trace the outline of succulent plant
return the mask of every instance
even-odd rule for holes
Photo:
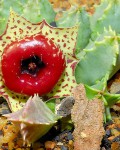
[[[87,96],[90,101],[93,97],[97,97],[101,100],[103,100],[106,107],[106,115],[110,120],[109,107],[120,100],[120,94],[112,94],[107,91],[107,81],[119,70],[120,56],[119,45],[120,39],[119,35],[120,31],[119,29],[120,7],[120,0],[102,0],[101,4],[97,6],[94,15],[88,15],[84,8],[71,7],[71,9],[63,13],[63,17],[57,21],[58,28],[53,28],[44,20],[36,24],[32,24],[31,21],[36,22],[41,20],[39,12],[42,12],[42,8],[46,7],[47,0],[45,2],[45,6],[43,3],[44,1],[41,1],[40,11],[39,10],[38,3],[36,0],[37,7],[32,7],[36,12],[37,14],[35,18],[30,19],[30,22],[26,20],[28,16],[29,21],[29,11],[28,6],[32,6],[31,4],[31,0],[27,0],[26,7],[21,6],[18,10],[22,16],[20,16],[11,10],[10,16],[8,20],[6,31],[4,33],[0,38],[0,57],[1,55],[4,61],[4,53],[10,49],[10,45],[14,45],[14,43],[21,44],[26,39],[28,40],[34,37],[41,36],[41,35],[46,38],[51,42],[53,42],[52,46],[56,46],[61,52],[61,56],[65,57],[66,65],[65,71],[63,66],[64,62],[60,65],[63,67],[60,72],[61,78],[57,79],[57,80],[49,92],[42,93],[46,100],[52,99],[54,101],[47,101],[46,104],[55,107],[55,103],[54,98],[62,98],[67,96],[71,96],[71,89],[80,83],[83,83],[85,87]],[[19,122],[24,139],[27,143],[31,143],[46,133],[56,121],[59,117],[50,112],[52,120],[45,117],[49,117],[48,112],[50,111],[42,101],[36,96],[32,99],[31,97],[26,104],[28,96],[15,93],[11,91],[5,86],[3,80],[4,78],[3,67],[0,76],[0,95],[6,99],[12,111],[16,111],[16,112],[6,116],[11,120],[17,123]],[[41,105],[46,111],[43,117],[46,120],[43,123],[41,119],[37,124],[35,116],[39,115],[35,111],[34,118],[32,114],[29,117],[28,112],[32,110],[39,101],[38,107],[36,109],[42,110]],[[34,136],[35,137],[31,139],[29,131],[30,129],[34,129],[36,134],[38,128],[42,128],[38,135]],[[48,7],[53,15],[56,15],[48,4]],[[44,17],[49,20],[47,22],[52,22],[54,18],[50,18]],[[29,95],[37,94],[38,92],[29,93]],[[16,3],[16,5],[21,5],[21,3]],[[41,14],[41,19],[45,16]],[[79,60],[79,63],[76,58],[76,56]],[[30,110],[27,109],[31,106]],[[79,31],[77,30],[79,25]],[[24,60],[24,57],[20,60]],[[29,73],[27,69],[27,75]],[[77,38],[77,44],[76,41],[76,36]],[[7,18],[5,14],[5,19]],[[4,20],[2,16],[2,21]],[[26,71],[24,69],[24,74]],[[27,115],[24,117],[25,113]],[[40,114],[40,119],[42,117]],[[11,51],[14,52],[14,49]],[[37,58],[35,54],[36,60]],[[5,51],[3,50],[8,49]]]
[[[79,23],[80,24],[79,29],[77,40],[78,46],[76,46],[77,56],[80,60],[76,67],[76,69],[75,74],[77,83],[81,82],[90,85],[90,81],[93,85],[100,80],[102,80],[103,77],[106,76],[106,72],[109,71],[108,79],[111,75],[109,74],[114,70],[118,71],[117,70],[118,65],[116,65],[116,61],[120,61],[117,58],[119,54],[119,47],[118,42],[119,36],[118,38],[119,28],[118,29],[119,22],[119,18],[118,20],[119,14],[119,1],[113,0],[115,1],[109,0],[102,0],[100,4],[100,5],[95,6],[96,9],[94,14],[92,15],[88,15],[88,14],[85,10],[85,8],[80,8],[72,7],[70,10],[63,12],[63,16],[61,19],[57,20],[57,25],[60,26],[72,26]],[[102,46],[104,46],[108,48],[108,53],[109,57],[103,53],[105,52],[106,54],[107,49],[104,50],[100,52],[100,44],[101,46],[101,50],[102,50]],[[109,41],[113,46],[113,53],[109,53],[109,45],[110,47]],[[104,66],[100,65],[104,62],[107,62],[107,64],[104,63]],[[108,60],[108,58],[112,58],[112,60]],[[81,69],[82,74],[81,74],[79,69]],[[98,57],[94,57],[93,55],[98,56]],[[114,39],[113,42],[112,44],[112,39]],[[101,58],[100,56],[99,58],[100,54],[102,55]],[[73,20],[74,17],[74,22]],[[111,41],[110,39],[111,36]],[[108,47],[107,45],[108,42]],[[101,72],[100,70],[101,67]],[[110,70],[111,67],[111,72]]]
[[[109,107],[110,107],[114,104],[120,100],[120,94],[112,94],[107,91],[107,82],[120,68],[120,62],[119,37],[120,39],[119,34],[120,33],[119,26],[119,20],[120,14],[119,10],[120,8],[120,1],[118,0],[102,0],[100,5],[97,6],[96,9],[95,13],[93,15],[89,16],[90,19],[91,37],[88,44],[83,50],[83,51],[79,50],[79,54],[78,55],[80,59],[80,60],[76,67],[75,71],[75,75],[77,83],[84,83],[86,88],[86,93],[89,98],[90,99],[96,96],[103,100],[106,107],[106,115],[108,119],[112,119],[110,117]]]
[[[119,69],[119,34],[119,19],[118,19],[120,15],[119,10],[120,6],[120,2],[116,0],[112,1],[113,0],[102,0],[100,4],[94,8],[96,8],[94,15],[88,15],[88,21],[89,19],[88,28],[82,28],[80,25],[79,29],[81,27],[83,33],[87,33],[88,29],[90,31],[89,34],[90,34],[87,39],[85,40],[89,42],[81,49],[82,48],[77,49],[78,54],[77,55],[80,60],[76,67],[75,71],[75,75],[77,83],[83,83],[96,89],[97,90],[105,90],[107,82],[111,76],[115,74]],[[76,11],[72,11],[72,10],[63,14],[63,16],[64,16],[68,15],[69,21],[70,22],[72,22],[73,14],[79,17],[82,13],[78,15],[78,11],[80,9],[76,8],[79,9]],[[68,24],[64,21],[64,17],[58,21],[58,25],[67,24],[66,27]],[[83,16],[83,20],[79,20],[79,24],[82,24],[86,20]],[[84,42],[78,35],[77,41],[80,41],[84,43]],[[78,20],[75,22],[78,23]]]
[[[21,134],[23,138],[25,144],[29,144],[28,145],[33,143],[49,131],[52,126],[56,123],[59,118],[60,120],[60,116],[55,115],[47,106],[38,95],[34,95],[34,97],[30,97],[24,107],[20,110],[16,112],[9,114],[3,115],[8,118],[8,120],[12,121],[13,122],[17,125],[19,125]]]
[[[111,73],[116,65],[117,57],[119,53],[119,46],[116,33],[110,29],[107,32],[106,29],[103,33],[103,34],[98,35],[98,36],[95,41],[93,41],[91,40],[88,45],[84,48],[82,52],[81,59],[77,65],[75,70],[75,74],[77,83],[82,83],[86,84],[90,86],[94,86],[97,84],[99,84],[103,78],[107,76],[106,81],[108,80]]]
[[[107,82],[120,68],[120,53],[119,46],[120,38],[119,36],[120,30],[119,26],[120,22],[119,20],[120,16],[120,1],[118,0],[102,0],[100,4],[100,5],[95,6],[95,11],[93,15],[88,15],[86,12],[82,11],[81,12],[79,8],[68,10],[70,11],[64,12],[63,13],[63,17],[57,21],[58,26],[68,26],[72,24],[72,25],[79,22],[80,26],[79,27],[79,31],[77,39],[78,45],[78,47],[76,47],[76,55],[79,60],[79,61],[76,66],[75,71],[75,77],[78,84],[83,83],[86,89],[86,93],[88,98],[91,99],[96,96],[100,99],[102,99],[103,100],[106,107],[107,113],[108,111],[109,113],[108,108],[120,100],[120,95],[118,94],[112,94],[107,91]],[[85,14],[87,14],[87,17],[85,17]],[[107,116],[111,115],[108,113]],[[74,22],[73,18],[75,18]],[[80,18],[82,19],[77,19]]]

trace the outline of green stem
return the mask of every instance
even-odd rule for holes
[[[106,106],[105,108],[106,120],[107,121],[112,120],[111,114],[110,111],[110,107]]]
[[[106,113],[102,114],[105,116],[103,116],[104,118],[104,123],[108,122],[106,120]]]

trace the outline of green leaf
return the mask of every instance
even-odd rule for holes
[[[51,99],[47,101],[46,100],[46,104],[51,111],[55,113],[56,101],[56,99]]]
[[[53,9],[52,6],[48,0],[34,0],[34,3],[33,0],[18,0],[20,1],[14,0],[9,0],[11,1],[5,0],[1,0],[0,3],[0,33],[1,35],[4,31],[6,27],[7,22],[9,14],[10,7],[12,7],[14,11],[15,11],[22,16],[33,23],[36,23],[42,21],[44,19],[46,19],[49,23],[53,21],[54,21],[55,16],[56,14]]]
[[[50,4],[49,0],[34,0],[34,3],[33,0],[27,0],[27,2],[24,6],[23,11],[23,13],[21,13],[24,18],[25,16],[25,18],[33,23],[36,23],[42,21],[44,19],[49,23],[54,21],[56,13],[54,11],[51,4]]]
[[[120,26],[119,28],[120,20],[120,10],[119,12],[120,8],[120,0],[102,0],[101,5],[99,5],[96,9],[96,11],[93,16],[91,16],[90,20],[91,24],[91,28],[93,33],[92,34],[92,39],[95,39],[98,32],[100,33],[104,32],[104,28],[108,29],[110,25],[113,28],[111,29],[116,31],[116,33],[120,33]]]
[[[70,115],[66,117],[63,117],[60,121],[61,127],[61,131],[70,130],[72,130],[74,126],[72,120],[71,121],[71,116]]]
[[[77,54],[88,44],[90,36],[91,36],[91,32],[90,25],[89,17],[86,11],[85,12],[85,8],[79,8],[79,9],[74,6],[72,6],[68,11],[64,11],[63,14],[63,16],[58,20],[56,22],[59,28],[60,27],[71,27],[77,24],[79,24],[78,37],[77,36],[76,50],[76,54]]]
[[[102,100],[104,101],[104,105],[108,107],[109,106],[110,107],[115,104],[115,103],[120,101],[120,94],[112,94],[108,92],[105,90],[101,91],[103,90],[99,90],[93,87],[87,85],[83,85],[85,86],[86,94],[87,98],[90,100],[91,100],[96,97],[97,97]]]
[[[15,0],[8,1],[6,0],[1,0],[0,3],[0,33],[1,35],[4,31],[5,30],[8,18],[10,9],[10,7],[13,7],[18,13],[22,12],[23,6],[24,4],[21,3]]]
[[[108,92],[105,90],[101,91],[103,90],[98,90],[93,87],[87,86],[89,85],[83,85],[85,86],[86,94],[87,98],[90,100],[91,100],[96,97],[97,97],[102,100],[104,101],[104,105],[108,107],[109,106],[110,107],[116,103],[120,101],[120,94],[112,94]]]
[[[106,74],[102,79],[102,80],[95,82],[97,83],[92,86],[90,86],[94,89],[98,90],[102,92],[106,90],[108,78],[109,78],[109,74]]]
[[[65,11],[63,11],[62,17],[57,20],[56,21],[57,26],[60,27],[71,27],[79,23],[79,21],[81,10],[74,6],[71,6],[71,8]]]
[[[107,1],[109,0],[101,0],[101,3],[100,4],[95,6],[95,10],[94,14],[90,17],[90,21],[91,29],[94,30],[94,26],[95,26],[99,18],[101,18],[103,16],[104,12],[107,7],[109,2]]]
[[[100,91],[87,85],[84,85],[86,91],[86,95],[89,100],[91,100],[97,96],[99,93],[100,95]]]
[[[114,74],[115,76],[115,74],[120,68],[120,35],[118,35],[117,38],[119,45],[119,55],[118,55],[116,64],[113,71],[111,73],[109,78],[111,78]]]
[[[108,81],[109,76],[113,70],[113,69],[116,64],[117,59],[119,51],[119,47],[117,38],[115,33],[110,29],[108,30],[110,31],[104,31],[104,33],[98,36],[96,40],[97,41],[91,41],[88,45],[83,51],[84,51],[84,55],[83,56],[77,65],[75,71],[75,76],[77,83],[81,83],[86,84],[90,86],[92,86],[96,84],[100,81],[105,77],[107,82],[107,79]],[[107,76],[108,78],[106,78]]]
[[[110,107],[116,103],[116,102],[120,101],[120,94],[114,94],[108,93],[104,93],[103,95],[106,101],[107,101],[107,105]]]

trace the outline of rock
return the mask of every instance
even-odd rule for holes
[[[74,121],[75,129],[73,133],[74,139],[74,149],[77,150],[100,150],[101,141],[103,137],[104,133],[103,122],[103,118],[104,106],[102,101],[98,99],[94,99],[90,101],[87,99],[84,86],[82,85],[80,85],[73,90],[73,96],[75,99],[75,103],[71,112],[73,123]]]
[[[45,148],[48,149],[54,149],[55,145],[56,145],[55,142],[50,141],[46,141],[45,144]]]

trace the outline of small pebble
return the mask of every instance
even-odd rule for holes
[[[112,141],[113,142],[119,142],[120,140],[120,136],[115,137]]]
[[[120,127],[116,127],[116,130],[120,132]]]
[[[118,136],[120,135],[120,132],[114,128],[112,129],[111,130],[111,134],[117,137]]]
[[[1,129],[0,131],[0,135],[3,135],[3,131]]]
[[[105,132],[107,137],[111,136],[111,130],[109,129],[107,129],[106,132]]]
[[[117,142],[113,142],[111,146],[111,150],[120,150],[120,144]]]
[[[111,141],[115,138],[115,136],[111,136],[107,139]]]
[[[68,148],[63,145],[61,146],[61,150],[68,150]]]
[[[111,141],[107,139],[109,138],[105,137],[107,136],[105,135],[102,140],[101,148],[102,147],[103,147],[108,150],[111,148]]]
[[[50,141],[46,141],[45,144],[45,148],[48,149],[54,149],[54,148],[56,144],[55,142]]]
[[[68,143],[70,144],[68,145],[73,145],[73,141],[71,140],[70,139]]]
[[[58,27],[57,26],[56,22],[51,22],[50,25],[54,27]]]
[[[57,145],[62,146],[64,144],[62,142],[58,142]]]
[[[53,150],[61,150],[61,148],[57,147]]]
[[[105,147],[102,147],[101,150],[106,150]]]
[[[71,132],[69,132],[68,135],[68,140],[72,140],[73,138],[73,136]]]
[[[42,144],[40,142],[36,142],[35,144],[34,142],[33,149],[33,150],[37,150],[42,147]]]
[[[55,141],[60,141],[60,137],[58,136],[56,136],[55,139]]]

